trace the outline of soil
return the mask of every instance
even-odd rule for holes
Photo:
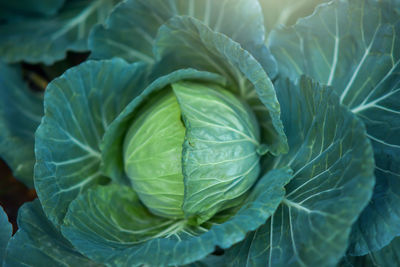
[[[18,228],[17,223],[17,219],[18,209],[26,202],[33,201],[36,197],[36,193],[34,189],[30,189],[13,177],[11,171],[8,167],[4,162],[0,160],[0,205],[3,207],[9,218],[9,221],[13,224],[13,228],[14,234]]]

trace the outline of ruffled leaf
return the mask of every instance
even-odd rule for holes
[[[299,75],[305,73],[321,82],[332,86],[340,96],[340,102],[348,107],[365,123],[368,136],[374,148],[376,165],[375,174],[377,182],[372,200],[354,227],[351,239],[350,254],[361,255],[381,248],[386,245],[396,236],[400,234],[400,161],[398,156],[400,152],[400,77],[400,23],[398,10],[399,4],[394,1],[378,1],[368,0],[346,1],[342,0],[333,2],[319,7],[314,15],[301,21],[293,27],[276,31],[270,39],[270,46],[275,56],[280,63],[279,67],[282,74],[294,79]]]
[[[139,266],[146,264],[153,266],[180,265],[189,263],[203,258],[214,251],[216,245],[226,249],[244,238],[247,232],[255,229],[267,219],[274,211],[281,201],[285,193],[284,186],[291,178],[291,171],[287,169],[273,170],[265,175],[253,189],[246,202],[237,213],[224,223],[212,225],[210,230],[202,227],[187,226],[180,229],[184,225],[179,221],[168,220],[140,211],[140,205],[130,189],[124,189],[119,185],[113,185],[88,191],[72,202],[63,229],[63,234],[69,239],[78,250],[94,260],[106,263],[112,266]],[[146,237],[142,238],[142,243],[138,240],[143,233],[146,233]],[[163,231],[158,229],[159,226],[165,227]],[[85,210],[82,209],[88,206],[93,207]],[[110,205],[110,200],[116,207]]]
[[[43,266],[53,266],[57,267],[74,266],[102,266],[102,264],[98,264],[85,257],[76,251],[72,246],[51,223],[44,214],[39,201],[35,200],[34,202],[28,203],[20,208],[18,216],[18,223],[19,229],[9,242],[3,267]]]
[[[67,210],[69,203],[86,189],[91,186],[105,181],[100,169],[101,160],[100,147],[104,132],[112,122],[132,99],[142,91],[141,85],[146,81],[146,66],[140,63],[131,65],[120,59],[105,61],[89,61],[71,69],[48,85],[45,95],[45,115],[36,133],[35,148],[37,162],[35,166],[35,187],[46,214],[57,226],[61,222]]]
[[[278,157],[272,167],[290,166],[294,172],[294,177],[285,188],[287,193],[280,207],[264,225],[249,235],[245,241],[235,246],[225,253],[229,263],[234,266],[287,266],[291,265],[306,266],[335,266],[346,251],[352,225],[368,202],[371,196],[374,183],[373,171],[374,167],[372,148],[365,134],[365,129],[361,121],[339,103],[339,99],[333,90],[303,77],[297,87],[287,82],[278,82],[278,97],[283,108],[282,117],[288,138],[290,149],[289,153]]]
[[[65,0],[37,0],[35,1],[27,0],[11,1],[5,0],[0,0],[0,8],[4,12],[11,11],[19,13],[31,14],[44,15],[52,15],[56,14],[59,9],[63,6]]]

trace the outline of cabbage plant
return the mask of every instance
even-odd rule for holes
[[[398,262],[399,235],[397,210],[399,193],[399,78],[399,34],[400,4],[395,0],[359,0],[313,1],[297,7],[290,0],[275,7],[267,0],[170,0],[126,0],[115,6],[103,24],[94,25],[87,39],[87,48],[91,53],[88,60],[72,68],[50,82],[45,91],[43,100],[30,92],[22,80],[19,67],[0,63],[0,88],[13,104],[0,114],[8,136],[31,140],[24,149],[31,154],[6,156],[27,169],[35,162],[33,182],[39,199],[20,208],[17,233],[8,241],[10,234],[1,235],[7,244],[3,262],[4,266],[185,266],[388,266]],[[35,102],[29,108],[40,107],[34,112],[23,112],[19,103]],[[20,88],[19,94],[5,90],[13,86]],[[2,148],[10,145],[3,136]],[[56,60],[58,54],[43,53]],[[282,10],[281,17],[274,14],[275,10]]]

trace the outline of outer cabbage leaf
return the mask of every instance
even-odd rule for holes
[[[280,107],[276,97],[275,91],[272,83],[262,67],[250,53],[242,49],[240,45],[224,35],[211,30],[198,20],[188,17],[178,17],[173,18],[161,27],[158,33],[154,49],[156,57],[160,60],[160,66],[165,67],[167,72],[172,68],[185,68],[190,67],[202,70],[211,71],[219,74],[228,79],[228,84],[226,88],[233,92],[235,96],[241,99],[248,104],[256,115],[259,124],[261,129],[261,142],[268,145],[269,150],[272,154],[277,155],[287,152],[287,141],[280,118]]]
[[[377,182],[372,200],[354,227],[351,239],[350,254],[361,255],[381,248],[389,243],[395,236],[400,234],[400,160],[398,156],[400,152],[400,77],[400,19],[398,11],[398,2],[366,0],[346,1],[342,0],[333,2],[319,7],[314,15],[300,21],[293,27],[276,31],[270,38],[271,49],[280,63],[279,67],[282,74],[294,79],[300,74],[304,73],[322,82],[333,86],[340,97],[340,102],[348,107],[365,123],[368,136],[374,147],[376,165],[375,174]]]
[[[0,155],[13,171],[13,175],[30,187],[33,187],[33,169],[35,161],[34,150],[34,134],[40,122],[43,111],[43,99],[42,94],[33,92],[23,80],[22,72],[19,66],[9,66],[0,62],[0,151]]]
[[[135,191],[130,187],[117,184],[111,184],[104,186],[94,187],[83,194],[71,203],[62,228],[65,235],[76,244],[78,249],[83,247],[82,252],[93,250],[87,254],[90,255],[98,248],[95,246],[91,247],[90,243],[109,243],[118,246],[134,246],[143,242],[168,234],[168,230],[173,228],[177,221],[172,220],[154,215],[141,203]],[[108,253],[104,254],[106,255],[93,257],[101,259],[105,257],[113,257]],[[79,229],[79,232],[75,231]]]
[[[0,0],[0,8],[3,12],[9,10],[20,13],[34,14],[45,15],[52,15],[56,14],[59,9],[61,8],[65,1],[66,0],[39,0],[35,1],[27,0],[12,1],[4,0]]]
[[[0,205],[0,266],[2,266],[3,261],[5,253],[6,247],[12,234],[12,226],[10,222],[9,223],[8,218],[2,207]]]
[[[44,214],[39,201],[35,200],[34,202],[24,204],[19,210],[18,219],[18,223],[19,229],[9,242],[6,252],[4,267],[42,266],[53,266],[57,267],[74,266],[103,266],[92,261],[78,253],[72,246],[51,223]]]
[[[335,266],[346,251],[352,225],[368,202],[371,196],[374,183],[373,171],[374,167],[372,148],[365,134],[365,129],[361,121],[339,104],[339,98],[332,89],[313,82],[309,78],[302,77],[298,87],[283,81],[278,82],[278,97],[282,106],[282,117],[287,134],[290,148],[290,152],[275,159],[273,167],[290,166],[294,172],[294,177],[285,188],[287,193],[279,208],[265,224],[247,237],[245,241],[231,248],[225,255],[231,266]]]
[[[96,26],[91,34],[89,41],[89,47],[93,51],[91,56],[98,59],[116,57],[120,57],[130,61],[141,60],[150,63],[154,62],[153,47],[158,30],[161,25],[174,16],[179,15],[185,15],[199,19],[213,30],[225,34],[241,44],[255,54],[271,77],[276,76],[276,63],[264,46],[264,29],[261,9],[257,0],[222,0],[218,1],[208,0],[173,0],[169,1],[159,0],[129,0],[119,4],[110,15],[105,24]]]
[[[146,81],[146,66],[141,63],[131,65],[120,59],[94,62],[89,61],[71,69],[48,85],[44,98],[45,114],[41,124],[36,132],[35,149],[37,161],[35,167],[35,187],[42,204],[44,211],[51,221],[58,225],[62,220],[67,210],[69,203],[86,189],[92,185],[104,182],[104,178],[100,170],[101,157],[100,152],[100,145],[104,132],[115,118],[129,102],[133,98],[141,92],[143,85]]]
[[[259,177],[260,171],[260,155],[256,152],[261,148],[259,130],[255,116],[249,107],[228,91],[216,85],[185,82],[181,82],[171,85],[179,104],[186,129],[186,134],[182,154],[182,167],[185,189],[182,208],[186,216],[196,216],[198,221],[205,221],[211,217],[218,211],[229,206],[236,206],[244,199],[240,198],[249,190]]]
[[[59,13],[53,16],[24,16],[13,19],[8,19],[5,23],[0,25],[0,58],[9,63],[17,62],[22,60],[31,63],[38,63],[43,62],[49,65],[65,57],[67,50],[78,51],[88,51],[87,41],[89,33],[93,25],[103,22],[116,1],[117,0],[71,0],[66,2],[65,6],[61,9]]]
[[[189,227],[180,229],[182,221],[165,221],[170,224],[162,227],[167,227],[163,232],[155,231],[154,227],[160,227],[163,223],[160,218],[145,212],[140,212],[139,204],[133,192],[123,188],[119,185],[113,185],[88,191],[72,202],[63,227],[63,233],[79,251],[96,261],[103,262],[111,266],[141,266],[145,264],[152,266],[183,265],[201,259],[213,252],[216,246],[226,248],[243,239],[248,231],[254,230],[268,218],[280,203],[285,193],[283,187],[291,178],[291,169],[278,169],[270,172],[262,178],[253,189],[246,202],[237,213],[224,223],[214,225],[208,230],[202,227]],[[142,242],[138,242],[138,236],[143,234],[148,236],[148,241],[143,237]],[[110,200],[115,204],[110,206]],[[117,205],[116,210],[113,205]],[[85,209],[88,206],[92,208]]]

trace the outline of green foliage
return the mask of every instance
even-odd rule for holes
[[[153,266],[166,265],[182,265],[201,259],[212,252],[216,246],[226,248],[243,239],[248,231],[254,230],[268,218],[280,203],[285,193],[284,186],[292,177],[290,169],[277,169],[262,177],[249,195],[245,204],[236,213],[223,223],[215,223],[211,220],[208,224],[195,227],[188,225],[182,225],[182,221],[160,221],[160,217],[155,216],[138,207],[140,204],[134,202],[136,198],[132,190],[119,186],[109,186],[92,189],[72,202],[63,229],[63,233],[79,251],[96,261],[103,262],[113,266],[139,266],[146,264]],[[144,242],[138,242],[137,238],[145,234],[149,240]],[[82,205],[94,207],[88,210],[82,209]],[[110,200],[118,206],[110,206]],[[162,230],[156,231],[159,226]]]
[[[274,167],[289,166],[294,170],[293,178],[286,187],[287,194],[278,209],[264,225],[248,236],[246,240],[227,251],[228,262],[233,266],[288,266],[294,261],[294,265],[307,266],[334,266],[345,253],[352,224],[369,201],[374,183],[372,149],[365,135],[365,129],[361,122],[345,108],[341,106],[336,95],[331,88],[320,85],[303,76],[296,86],[287,81],[281,81],[277,83],[279,99],[283,109],[282,118],[287,133],[290,149],[289,153],[278,157],[274,163]]]
[[[0,2],[0,156],[13,170],[14,175],[29,186],[34,186],[39,199],[20,208],[18,219],[18,232],[11,238],[11,228],[6,216],[0,210],[0,266],[208,266],[398,266],[400,178],[400,104],[399,48],[400,6],[399,0],[282,0],[126,0],[116,5],[116,0],[23,1]],[[32,90],[31,72],[51,80],[43,94]],[[71,66],[72,52],[64,62],[67,51],[91,51]],[[58,78],[59,68],[68,70]]]
[[[398,12],[386,1],[380,2],[369,0],[361,1],[336,1],[318,8],[315,15],[302,20],[294,26],[274,32],[270,38],[271,49],[279,63],[280,73],[294,80],[299,75],[304,73],[328,85],[332,85],[340,97],[340,102],[345,105],[364,122],[368,136],[374,148],[376,167],[375,171],[376,183],[372,200],[354,226],[349,253],[356,255],[362,255],[381,248],[389,243],[395,236],[400,234],[400,207],[398,203],[400,196],[400,162],[398,156],[400,152],[400,104],[398,100],[400,96],[399,80],[400,60],[400,42],[398,37],[400,33],[400,24]],[[310,58],[306,62],[303,58]]]
[[[41,208],[40,202],[36,200],[33,202],[24,204],[19,210],[18,221],[18,225],[19,229],[16,234],[12,237],[7,247],[4,263],[4,267],[41,266],[45,265],[54,266],[74,266],[78,265],[83,267],[90,266],[103,266],[92,261],[78,253],[72,246],[51,223],[46,217]]]

